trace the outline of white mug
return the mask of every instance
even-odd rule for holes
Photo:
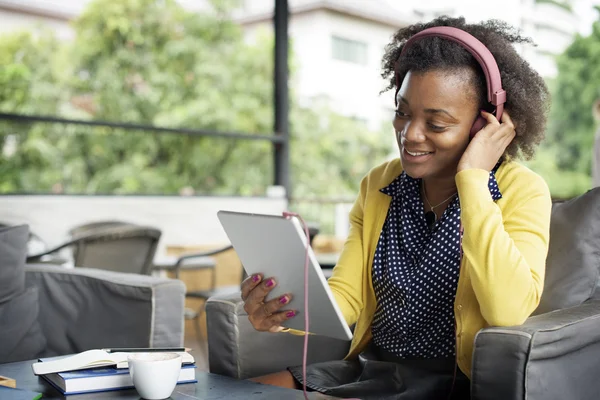
[[[173,393],[181,371],[182,359],[181,355],[175,353],[149,352],[147,353],[137,353],[131,354],[128,358],[129,372],[135,387],[141,397],[148,400],[155,400],[166,399]]]

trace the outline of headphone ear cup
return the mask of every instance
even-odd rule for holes
[[[472,139],[476,134],[478,132],[485,127],[486,123],[487,123],[486,119],[481,116],[478,116],[471,128],[470,135]]]

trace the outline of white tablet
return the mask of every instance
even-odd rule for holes
[[[268,296],[267,301],[290,292],[294,298],[285,308],[300,311],[297,316],[283,323],[283,326],[304,331],[304,270],[306,246],[308,241],[300,222],[296,217],[286,218],[282,216],[243,213],[227,211],[219,211],[217,215],[223,227],[242,263],[245,270],[249,275],[260,273],[266,278],[272,277],[276,279],[277,285]],[[335,300],[324,275],[311,248],[309,248],[309,303],[310,333],[345,340],[352,340],[352,334]]]

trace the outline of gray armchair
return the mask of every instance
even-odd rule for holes
[[[75,353],[91,349],[118,347],[182,347],[184,337],[184,322],[183,318],[185,285],[178,280],[83,268],[66,268],[55,265],[41,264],[15,268],[13,286],[21,286],[0,303],[0,363],[10,362]]]
[[[600,187],[567,202],[553,204],[550,241],[544,292],[538,309],[523,325],[512,327],[490,327],[480,330],[475,339],[471,387],[472,398],[476,400],[584,400],[597,398],[600,391],[600,381],[597,377],[600,372],[600,293],[597,289],[600,282]],[[244,311],[239,293],[233,295],[210,298],[206,306],[209,352],[209,368],[213,372],[242,379],[281,370],[288,366],[301,364],[303,338],[289,334],[256,332],[251,326]],[[309,363],[343,358],[350,343],[328,338],[311,336],[309,343]]]
[[[471,391],[473,399],[482,400],[519,399],[538,400],[568,399],[572,400],[597,399],[600,392],[600,383],[597,378],[600,368],[600,300],[589,300],[581,305],[531,317],[522,326],[502,328],[485,328],[476,335],[473,364]]]
[[[182,347],[184,338],[184,305],[185,285],[178,280],[95,269],[79,268],[68,269],[60,266],[44,265],[25,265],[25,286],[37,289],[39,304],[38,322],[46,343],[42,356],[50,356],[68,354],[98,348],[123,347]]]
[[[154,347],[173,346],[180,347],[183,343],[185,285],[178,280],[86,268],[66,268],[62,266],[45,264],[25,265],[29,235],[28,225],[0,228],[0,363],[4,363],[73,353],[95,348],[112,347]]]

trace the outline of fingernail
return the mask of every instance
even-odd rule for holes
[[[254,275],[252,278],[253,282],[258,282],[260,280],[260,276],[258,275]]]
[[[288,298],[285,296],[284,296],[280,298],[280,303],[282,304],[286,304],[288,302]]]
[[[273,279],[269,279],[266,283],[267,288],[268,287],[272,287],[274,285],[274,281]]]
[[[290,311],[286,313],[286,317],[291,318],[295,316],[297,314],[293,311]]]

